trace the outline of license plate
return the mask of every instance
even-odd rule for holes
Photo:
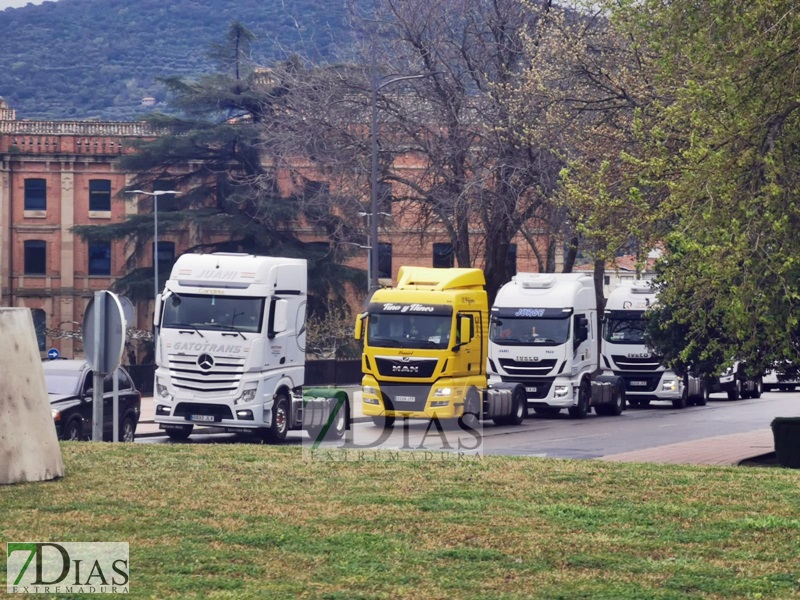
[[[646,386],[648,382],[644,381],[631,381],[630,384],[632,386]]]
[[[215,421],[215,417],[210,415],[191,415],[190,418],[191,421],[204,422],[213,422]]]
[[[396,396],[395,398],[395,402],[404,403],[412,403],[416,401],[416,398],[413,396]]]
[[[526,387],[526,392],[533,393],[534,393],[538,392],[538,388],[536,387]]]

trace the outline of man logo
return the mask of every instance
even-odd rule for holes
[[[208,354],[202,354],[197,358],[197,363],[200,368],[204,370],[210,370],[214,365],[214,361],[213,357]]]

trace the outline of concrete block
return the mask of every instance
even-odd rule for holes
[[[40,357],[36,343],[35,331],[30,310],[26,308],[0,308],[0,338],[3,342],[3,351],[0,357],[0,484],[8,484],[49,480],[64,476],[64,466],[52,416]]]

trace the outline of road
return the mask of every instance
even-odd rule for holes
[[[483,426],[480,450],[485,454],[537,456],[559,458],[595,458],[717,436],[767,429],[775,416],[800,416],[800,392],[774,392],[766,393],[759,399],[729,401],[724,395],[714,394],[707,406],[676,410],[668,403],[652,403],[649,408],[626,410],[621,417],[601,417],[591,414],[584,420],[572,420],[564,413],[554,417],[531,416],[520,426],[497,426],[490,422]],[[411,421],[404,427],[398,423],[392,435],[380,440],[381,431],[370,423],[358,423],[353,426],[353,444],[359,448],[403,449],[409,448],[437,450],[447,446],[457,448],[459,434],[467,447],[476,447],[475,437],[450,427],[440,431],[423,421]],[[191,436],[189,443],[256,443],[255,438],[225,433],[211,434],[197,433]],[[306,433],[290,432],[287,443],[298,445],[311,443]],[[141,443],[171,443],[164,435],[136,440]]]

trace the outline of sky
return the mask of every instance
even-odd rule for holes
[[[28,3],[35,4],[40,4],[45,0],[0,0],[0,11],[7,8],[14,8],[26,6]]]

